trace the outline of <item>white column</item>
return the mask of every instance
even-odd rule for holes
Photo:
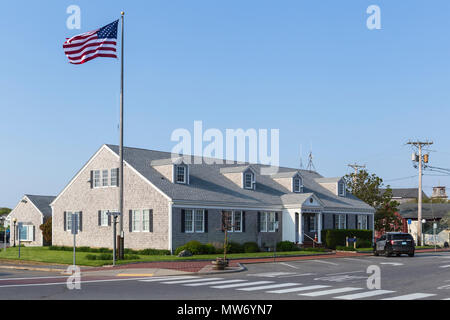
[[[318,243],[322,243],[321,238],[322,222],[322,213],[318,213]]]
[[[299,218],[299,231],[298,229],[299,235],[299,243],[302,244],[303,244],[303,219],[301,210],[300,209]]]

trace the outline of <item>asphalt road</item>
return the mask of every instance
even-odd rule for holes
[[[413,300],[437,300],[450,299],[450,253],[429,253],[417,253],[415,257],[378,257],[370,256],[296,261],[289,262],[250,264],[246,265],[248,270],[243,272],[212,275],[189,275],[165,277],[81,277],[81,289],[69,289],[66,285],[66,277],[44,272],[10,270],[0,268],[0,299],[109,299],[191,300],[195,299],[208,300],[294,300],[314,300],[321,299],[344,300],[375,300],[390,299]],[[366,271],[374,266],[379,267],[381,288],[368,289],[367,284],[370,274]]]

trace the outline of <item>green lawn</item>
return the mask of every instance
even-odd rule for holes
[[[73,263],[73,251],[65,251],[49,250],[48,247],[21,247],[21,256],[20,260],[29,261],[34,261],[69,265]],[[132,262],[170,261],[189,260],[212,260],[218,257],[223,257],[223,254],[212,254],[210,255],[197,255],[190,257],[186,257],[180,258],[176,256],[162,255],[139,255],[140,259],[117,261],[117,264],[124,264]],[[85,255],[100,255],[99,253],[79,252],[76,255],[76,265],[93,266],[111,265],[113,260],[88,260]],[[256,253],[250,253],[228,254],[226,258],[245,258],[268,257],[273,257],[273,252],[260,252]],[[10,247],[6,251],[2,250],[0,252],[0,259],[18,260],[18,247]],[[291,252],[277,252],[275,256],[303,255],[319,253],[324,253],[317,251],[293,251]]]

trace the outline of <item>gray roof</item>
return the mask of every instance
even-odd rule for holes
[[[329,178],[316,178],[315,181],[319,183],[335,183],[339,182],[342,178],[343,177],[333,177]]]
[[[315,179],[323,177],[317,173],[309,171],[282,167],[278,168],[280,173],[296,171],[300,173],[303,179],[304,194],[293,194],[274,180],[271,176],[260,174],[262,168],[269,167],[258,164],[250,164],[251,168],[255,169],[256,190],[243,189],[224,176],[223,171],[233,170],[239,166],[240,170],[249,163],[235,162],[231,164],[211,164],[190,162],[189,167],[189,184],[175,184],[165,178],[154,168],[150,164],[157,160],[170,158],[171,153],[137,148],[124,147],[124,160],[150,181],[165,194],[175,201],[187,201],[207,203],[224,203],[232,205],[236,205],[262,207],[267,205],[278,206],[288,203],[299,203],[306,193],[314,193],[324,204],[325,208],[335,209],[362,210],[373,210],[370,206],[349,193],[344,197],[338,196],[320,185]],[[119,154],[119,147],[115,145],[107,145],[114,153]],[[202,159],[198,157],[191,157],[195,160]]]
[[[50,205],[50,203],[57,197],[53,196],[32,195],[30,195],[26,194],[25,196],[37,207],[46,218],[52,216],[52,211]]]
[[[418,198],[418,188],[391,188],[392,190],[393,198]],[[424,198],[428,198],[426,194],[423,191],[422,194]],[[385,189],[380,189],[380,192],[383,193],[387,190]]]
[[[425,219],[431,219],[435,218],[439,219],[450,213],[450,203],[437,203],[433,204],[429,203],[422,203],[422,217]],[[418,203],[404,203],[399,206],[399,212],[402,217],[406,219],[417,219],[418,213]]]
[[[300,174],[298,170],[294,170],[296,171],[291,171],[281,172],[271,175],[271,177],[276,179],[277,178],[291,178],[298,174]]]

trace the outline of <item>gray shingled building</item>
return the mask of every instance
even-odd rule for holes
[[[276,241],[287,240],[303,244],[315,238],[321,243],[321,229],[373,229],[374,209],[347,192],[342,178],[325,178],[316,172],[280,167],[277,174],[269,175],[261,174],[262,165],[245,163],[222,164],[218,158],[212,165],[211,160],[196,164],[202,159],[189,156],[176,156],[172,162],[172,153],[125,147],[124,152],[124,214],[123,219],[125,247],[137,249],[146,248],[156,248],[173,250],[191,240],[198,240],[204,243],[223,243],[223,232],[221,226],[222,216],[226,216],[232,226],[229,231],[231,241],[242,242],[254,241],[262,248],[270,248]],[[114,145],[103,145],[87,162],[51,204],[53,219],[53,245],[72,245],[68,215],[73,212],[78,212],[80,217],[80,231],[77,237],[79,246],[112,247],[112,233],[111,222],[106,214],[108,210],[117,210],[119,193],[118,182],[119,148]]]

